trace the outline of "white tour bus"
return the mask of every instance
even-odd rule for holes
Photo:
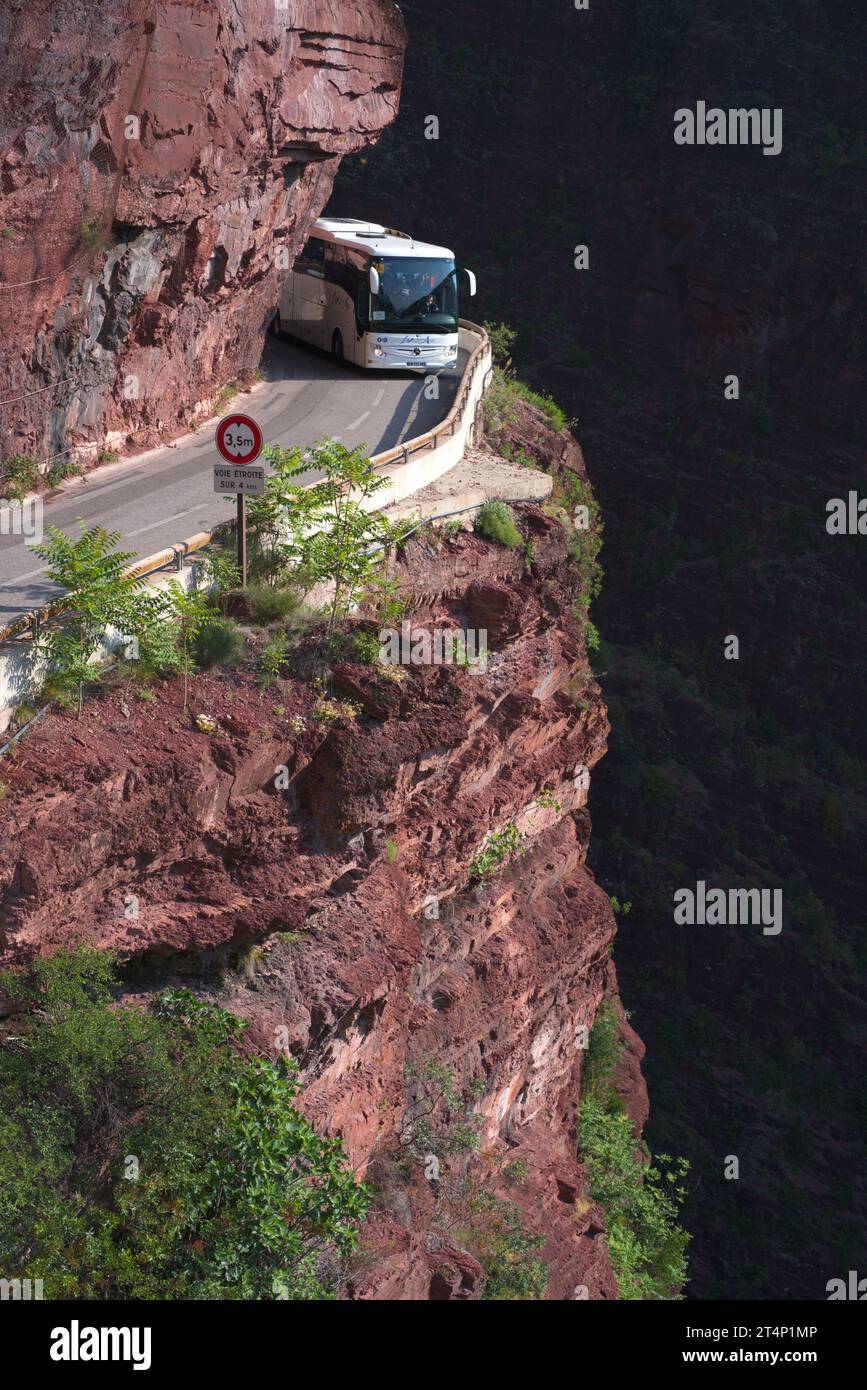
[[[348,218],[319,218],[284,287],[273,325],[276,332],[289,334],[330,353],[338,363],[350,362],[366,368],[406,368],[419,371],[437,371],[458,362],[458,276],[453,251],[413,240],[410,236],[376,224]],[[476,282],[472,271],[462,271],[471,296],[475,294]]]

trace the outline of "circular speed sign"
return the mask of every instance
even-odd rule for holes
[[[242,465],[251,464],[259,455],[263,446],[263,437],[260,427],[252,418],[241,414],[234,414],[221,419],[216,432],[217,447],[221,455],[227,462]]]

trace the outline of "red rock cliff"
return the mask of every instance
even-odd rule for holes
[[[392,0],[186,0],[25,0],[0,10],[0,336],[0,453],[29,452],[44,463],[73,446],[148,442],[181,431],[222,385],[257,366],[267,322],[286,272],[330,193],[340,156],[374,141],[397,112],[405,38],[403,20]]]
[[[302,1067],[304,1107],[318,1128],[342,1134],[352,1165],[374,1182],[379,1196],[364,1241],[377,1258],[354,1275],[347,1292],[358,1299],[476,1298],[483,1289],[482,1271],[457,1230],[445,1220],[420,1165],[401,1163],[401,1140],[419,1095],[411,1071],[434,1058],[481,1115],[479,1170],[494,1191],[507,1163],[519,1165],[523,1179],[505,1194],[546,1241],[550,1297],[615,1298],[618,1292],[604,1245],[604,1216],[588,1197],[574,1138],[582,1059],[580,1035],[617,984],[608,950],[616,929],[610,905],[585,863],[590,831],[585,774],[606,751],[607,716],[570,603],[575,581],[560,523],[530,505],[521,514],[533,559],[465,534],[435,545],[411,539],[398,569],[417,626],[457,623],[487,631],[491,654],[486,675],[448,666],[409,668],[402,683],[387,682],[368,667],[337,665],[334,686],[361,706],[358,721],[328,729],[310,720],[311,687],[293,683],[276,706],[246,672],[197,678],[192,708],[217,720],[216,733],[199,733],[171,684],[133,713],[119,691],[106,691],[87,704],[81,721],[51,715],[30,735],[8,773],[4,814],[18,831],[0,844],[0,958],[6,963],[77,940],[117,949],[131,964],[130,987],[144,993],[184,979],[250,1021],[250,1042],[270,1053],[288,1048]],[[473,884],[468,867],[490,832],[513,824],[521,834],[523,852],[483,885]],[[621,1016],[622,1057],[618,1087],[638,1127],[646,1118],[640,1043]]]

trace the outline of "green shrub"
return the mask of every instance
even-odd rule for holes
[[[514,822],[509,822],[502,831],[492,831],[486,838],[482,847],[470,863],[468,870],[470,880],[482,880],[491,876],[501,864],[520,853],[523,840],[521,833]]]
[[[229,382],[222,387],[213,399],[212,406],[212,411],[214,415],[219,415],[232,401],[238,395],[239,387],[233,382]]]
[[[260,683],[264,689],[269,688],[277,679],[288,655],[288,643],[285,634],[279,632],[265,647],[262,652],[259,663],[260,675]]]
[[[83,466],[79,462],[68,459],[53,463],[48,471],[47,478],[48,485],[53,488],[68,477],[82,477],[84,472]]]
[[[79,224],[79,236],[83,249],[87,252],[91,252],[104,249],[110,239],[108,230],[101,227],[97,221],[83,214]]]
[[[608,1106],[613,1095],[610,1077],[617,1064],[621,1050],[617,1036],[618,1022],[615,1008],[611,1000],[604,1000],[598,1009],[590,1032],[587,1052],[583,1064],[581,1080],[582,1097],[594,1097],[601,1100]]]
[[[484,326],[487,331],[490,339],[493,359],[497,366],[505,367],[511,365],[511,351],[517,336],[517,332],[504,323],[495,324],[486,322]]]
[[[373,471],[364,448],[349,450],[335,440],[324,439],[312,447],[265,448],[271,470],[263,496],[251,499],[250,514],[253,535],[262,566],[260,573],[271,579],[289,569],[302,578],[307,591],[320,582],[329,582],[333,588],[323,638],[330,638],[369,588],[383,567],[385,550],[395,539],[395,529],[382,514],[367,509],[370,501],[388,482]],[[314,468],[324,476],[306,486],[303,480]]]
[[[427,1058],[423,1063],[406,1063],[404,1070],[411,1095],[402,1120],[398,1138],[399,1148],[422,1162],[429,1154],[444,1159],[469,1155],[478,1149],[480,1132],[484,1123],[483,1117],[474,1107],[484,1089],[484,1083],[474,1081],[466,1092],[458,1091],[453,1071],[433,1058]],[[463,1195],[465,1183],[458,1183]]]
[[[528,404],[533,406],[542,412],[551,426],[558,432],[566,431],[570,423],[565,413],[559,405],[548,395],[535,391],[522,381],[516,378],[510,378],[510,386],[515,395]]]
[[[322,725],[329,726],[343,722],[352,723],[357,719],[360,709],[357,704],[349,700],[341,700],[320,694],[311,711],[311,717],[314,722]]]
[[[667,1300],[681,1297],[680,1290],[686,1278],[686,1249],[690,1236],[675,1223],[686,1192],[682,1184],[689,1167],[687,1161],[660,1154],[651,1166],[642,1162],[630,1120],[627,1114],[613,1112],[592,1094],[582,1099],[580,1110],[580,1154],[587,1171],[590,1194],[603,1208],[606,1218],[606,1244],[623,1300]]]
[[[65,590],[73,614],[70,620],[51,629],[47,638],[48,682],[61,703],[75,704],[81,716],[85,690],[98,674],[92,663],[101,646],[107,625],[135,637],[152,626],[165,628],[162,598],[155,591],[139,592],[140,582],[125,574],[133,554],[116,550],[119,533],[108,533],[101,527],[88,528],[82,520],[80,536],[75,540],[54,526],[47,526],[44,542],[31,547],[46,563],[46,576]]]
[[[508,1187],[520,1187],[525,1183],[527,1174],[527,1166],[525,1160],[516,1160],[508,1163],[503,1167],[502,1174],[503,1180]]]
[[[523,545],[522,537],[515,523],[513,511],[505,502],[490,498],[481,508],[475,519],[474,528],[475,532],[484,538],[498,543],[511,549],[517,548]]]
[[[207,592],[207,600],[221,612],[226,610],[228,596],[240,585],[240,574],[234,549],[217,545],[208,547],[196,556],[196,562],[201,571],[201,588]]]
[[[301,602],[300,596],[294,588],[284,587],[273,587],[267,584],[256,584],[248,587],[246,594],[247,609],[253,622],[264,626],[284,620],[296,612]]]
[[[22,498],[37,486],[39,479],[39,471],[37,461],[30,455],[19,453],[3,461],[0,482],[0,494],[15,498]]]
[[[526,1229],[520,1209],[483,1188],[477,1188],[468,1202],[469,1228],[463,1235],[468,1247],[479,1261],[486,1275],[485,1299],[493,1301],[525,1301],[540,1300],[545,1297],[548,1276],[547,1269],[537,1252],[544,1248],[546,1241],[544,1236],[533,1234]]]
[[[28,723],[36,716],[39,711],[37,706],[28,701],[24,701],[14,708],[12,716],[12,722],[16,727],[20,727]]]
[[[353,654],[356,661],[363,664],[378,665],[380,660],[381,645],[378,636],[374,633],[366,631],[361,631],[353,635]]]
[[[482,420],[485,434],[495,440],[499,434],[517,419],[516,396],[511,387],[511,378],[503,368],[495,368],[491,382],[482,399]]]
[[[355,1183],[338,1140],[319,1138],[293,1103],[298,1088],[294,1063],[248,1055],[240,1045],[246,1023],[185,990],[164,992],[146,1009],[119,1001],[111,961],[104,953],[82,949],[38,960],[22,975],[4,975],[0,983],[20,1007],[15,1047],[0,1047],[0,1267],[5,1277],[43,1278],[46,1298],[65,1300],[255,1300],[332,1298],[336,1263],[353,1250],[369,1194]]]
[[[407,598],[402,590],[400,582],[397,578],[389,578],[386,573],[380,572],[373,577],[366,598],[374,604],[375,619],[381,627],[393,627],[398,625],[407,612],[408,607]]]
[[[244,636],[237,624],[230,619],[220,619],[202,627],[195,637],[192,646],[194,658],[198,665],[206,669],[221,666],[231,666],[237,663],[244,648]]]

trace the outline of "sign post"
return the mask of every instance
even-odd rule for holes
[[[236,524],[238,544],[237,549],[237,562],[240,575],[241,589],[246,591],[247,583],[247,542],[246,519],[246,496],[239,492],[237,499],[237,519]]]
[[[261,429],[251,417],[239,414],[234,414],[223,418],[219,423],[216,434],[217,447],[223,459],[233,467],[227,470],[217,466],[214,471],[215,491],[237,492],[237,560],[243,590],[247,585],[246,493],[260,494],[264,489],[264,469],[248,469],[247,466],[255,462],[262,450],[263,440]]]

